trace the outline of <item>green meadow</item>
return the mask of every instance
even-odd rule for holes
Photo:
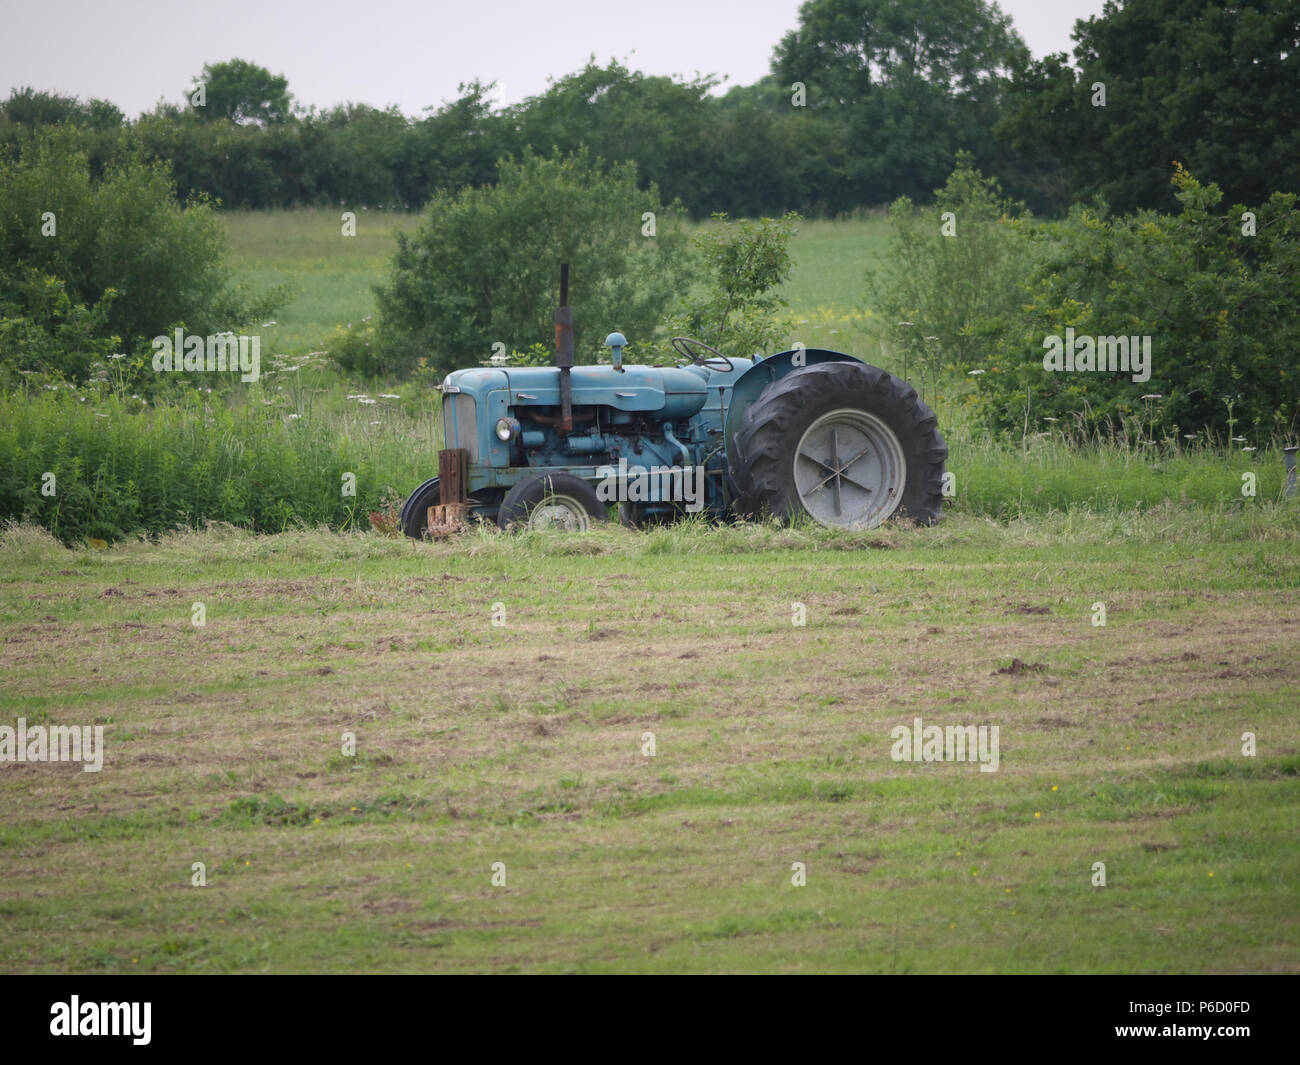
[[[1295,509],[1272,507],[1228,516],[1173,506],[1147,514],[1072,514],[1003,523],[957,515],[935,529],[836,534],[816,529],[688,525],[642,534],[615,527],[574,536],[477,534],[418,546],[369,533],[209,531],[72,551],[30,526],[0,536],[0,721],[103,726],[103,770],[43,762],[0,767],[0,969],[10,972],[773,972],[1262,973],[1300,970],[1295,878],[1300,867],[1299,558]],[[897,728],[922,725],[998,728],[998,763],[895,760]]]

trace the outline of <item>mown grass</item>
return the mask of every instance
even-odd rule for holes
[[[367,534],[205,532],[71,551],[29,526],[0,539],[0,722],[103,723],[108,753],[99,775],[66,765],[0,766],[0,908],[10,932],[0,950],[5,971],[789,971],[1244,972],[1300,969],[1294,878],[1300,863],[1300,666],[1294,661],[1300,569],[1295,509],[1270,505],[1244,512],[1169,505],[1146,513],[1056,513],[1007,525],[959,514],[938,528],[847,534],[812,528],[678,526],[643,535],[614,527],[575,537],[482,533],[420,546]],[[1001,768],[893,762],[891,728],[913,722],[1000,726]],[[191,887],[193,862],[206,863],[207,887]],[[191,625],[193,603],[206,603],[206,626]],[[806,864],[807,886],[792,885],[793,862]],[[1256,757],[1240,753],[1245,731],[1257,736]],[[1098,600],[1109,608],[1106,627],[1091,624]],[[1107,886],[1093,886],[1094,862],[1106,863]],[[356,757],[341,753],[345,731],[356,735]],[[806,607],[807,625],[792,625],[794,602]],[[1001,673],[1016,658],[1036,669]]]

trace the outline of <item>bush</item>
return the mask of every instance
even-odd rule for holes
[[[575,351],[580,362],[601,358],[603,339],[613,329],[625,333],[633,346],[652,345],[658,320],[689,284],[685,241],[676,210],[663,207],[653,186],[646,193],[638,189],[631,164],[604,166],[583,150],[569,157],[542,158],[532,154],[499,163],[496,186],[438,193],[428,206],[423,223],[413,236],[398,233],[398,248],[387,281],[377,287],[381,365],[385,372],[408,372],[421,356],[442,371],[487,360],[497,342],[521,351],[554,335],[554,309],[558,301],[558,263],[571,263],[571,302],[575,308]],[[643,235],[645,212],[655,213],[655,235]]]
[[[983,362],[986,334],[997,327],[998,320],[1014,314],[1021,299],[1020,285],[1028,262],[1029,242],[1010,220],[1026,216],[1022,205],[1003,198],[998,183],[971,167],[971,156],[963,152],[945,185],[935,193],[935,204],[920,211],[904,196],[890,207],[891,236],[883,268],[867,273],[868,305],[883,317],[885,335],[903,353],[905,366],[917,365],[929,372],[967,368]]]
[[[780,219],[763,218],[757,221],[729,221],[724,213],[714,214],[716,225],[702,230],[693,238],[707,278],[703,290],[691,295],[683,310],[669,318],[668,333],[699,338],[729,355],[745,358],[755,353],[769,354],[785,333],[776,315],[787,302],[773,290],[788,279],[791,267],[789,244],[800,216],[791,212]]]
[[[1265,205],[1250,211],[1239,205],[1226,212],[1215,210],[1222,196],[1216,184],[1203,186],[1180,167],[1172,180],[1182,209],[1176,216],[1144,212],[1112,218],[1101,207],[1075,208],[1064,222],[1024,226],[1034,245],[1036,263],[1023,286],[1022,309],[998,330],[979,383],[982,410],[988,425],[1020,432],[1067,420],[1085,430],[1120,426],[1127,419],[1146,423],[1155,434],[1209,433],[1224,437],[1247,430],[1252,441],[1294,436],[1300,411],[1300,372],[1294,354],[1300,347],[1300,218],[1294,194],[1275,193]],[[1064,335],[1070,326],[1078,337],[1151,336],[1152,370],[1148,381],[1134,381],[1132,372],[1045,372],[1045,338]]]
[[[56,370],[78,379],[103,348],[143,351],[151,338],[178,327],[205,335],[240,326],[272,312],[278,292],[255,302],[229,285],[224,230],[204,200],[178,206],[167,168],[132,160],[110,165],[102,180],[94,181],[74,130],[60,127],[42,130],[22,152],[0,158],[0,362],[12,371]]]
[[[381,363],[375,341],[375,331],[370,320],[338,326],[325,342],[325,351],[346,372],[361,377],[369,378],[379,376],[382,372]]]

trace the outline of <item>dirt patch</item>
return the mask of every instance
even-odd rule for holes
[[[1043,663],[1027,663],[1014,657],[1009,665],[995,670],[991,675],[1021,675],[1031,673],[1037,673],[1045,671],[1046,667]]]

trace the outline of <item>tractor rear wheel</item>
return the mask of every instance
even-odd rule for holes
[[[556,528],[566,532],[587,531],[593,523],[607,520],[607,505],[598,498],[595,488],[579,478],[568,474],[538,474],[514,485],[506,495],[498,511],[497,522],[502,529],[532,528]]]
[[[892,517],[906,517],[927,525],[942,517],[942,486],[947,448],[937,428],[937,418],[911,386],[883,370],[863,363],[837,361],[804,366],[769,384],[747,410],[732,443],[732,474],[742,515],[773,516],[788,522],[805,514],[824,526],[863,529],[876,527]]]

